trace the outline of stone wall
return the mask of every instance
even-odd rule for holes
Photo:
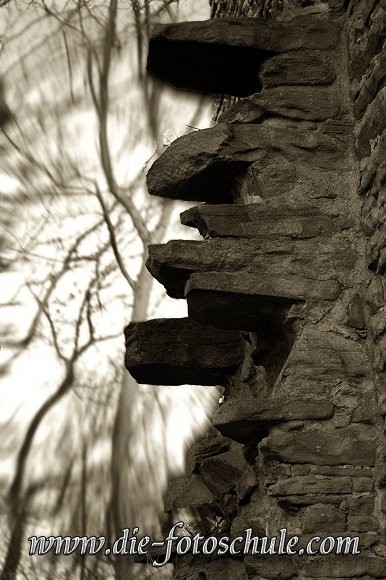
[[[200,518],[200,533],[213,534],[213,521],[220,535],[239,536],[249,527],[255,535],[277,536],[281,527],[300,538],[300,548],[313,536],[359,536],[361,553],[353,556],[274,556],[218,557],[176,556],[176,578],[203,579],[386,578],[385,541],[386,486],[384,424],[386,409],[386,360],[384,276],[386,270],[385,225],[385,7],[383,1],[295,1],[243,3],[271,13],[257,13],[258,18],[222,17],[212,21],[157,27],[150,42],[148,68],[157,76],[180,87],[214,93],[226,92],[238,100],[224,102],[216,126],[189,134],[173,142],[147,173],[149,194],[203,202],[180,215],[183,224],[198,229],[204,241],[176,240],[149,248],[148,269],[174,299],[187,299],[189,318],[133,323],[126,328],[126,366],[138,382],[154,384],[202,384],[223,386],[223,399],[213,418],[213,429],[188,451],[186,476],[171,483],[165,503],[166,510],[194,509]],[[221,16],[231,3],[212,2],[213,16]]]
[[[386,310],[385,306],[386,268],[386,12],[386,1],[362,0],[351,4],[348,16],[348,66],[350,86],[350,94],[353,104],[354,125],[353,130],[357,180],[357,192],[360,209],[360,231],[364,238],[364,264],[366,275],[356,297],[357,311],[363,320],[363,326],[373,374],[373,383],[378,411],[384,422],[384,430],[383,443],[379,445],[377,452],[379,460],[376,475],[376,513],[381,523],[384,543],[386,535],[386,335]]]

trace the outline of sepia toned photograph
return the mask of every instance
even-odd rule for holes
[[[386,580],[386,5],[384,0],[0,0],[0,580],[335,580]]]

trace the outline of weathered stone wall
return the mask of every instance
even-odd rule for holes
[[[246,2],[243,9],[270,10],[270,14],[258,13],[259,19],[220,18],[209,22],[171,25],[156,29],[150,45],[149,70],[179,87],[216,92],[214,87],[225,87],[238,101],[222,106],[217,126],[177,139],[154,164],[148,174],[149,194],[205,202],[181,215],[182,224],[199,229],[204,241],[177,240],[149,248],[149,270],[165,287],[170,296],[187,300],[189,319],[135,323],[126,328],[126,366],[139,382],[158,384],[218,384],[224,387],[224,398],[213,418],[214,429],[188,452],[186,476],[170,485],[165,509],[194,508],[200,516],[200,532],[209,533],[215,520],[222,535],[238,536],[251,527],[255,535],[276,536],[281,528],[301,537],[301,547],[313,536],[359,536],[361,554],[352,556],[253,556],[228,558],[176,557],[176,577],[194,579],[386,578],[385,539],[386,486],[384,417],[386,413],[386,361],[384,279],[386,269],[385,226],[385,7],[383,1],[338,2]],[[216,2],[212,6],[214,16],[219,16],[233,4]]]
[[[366,277],[358,292],[355,309],[363,320],[368,350],[370,352],[375,392],[379,412],[383,419],[385,425],[383,444],[378,447],[379,467],[377,474],[376,485],[378,489],[376,500],[376,513],[381,523],[384,541],[386,536],[386,345],[386,310],[385,306],[386,270],[386,1],[362,0],[351,4],[349,12],[348,27],[348,65],[350,81],[350,94],[353,102],[355,151],[357,163],[357,191],[361,211],[360,216],[360,227],[365,239],[364,256],[366,271]]]

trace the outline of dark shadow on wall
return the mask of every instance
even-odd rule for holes
[[[261,88],[259,73],[262,63],[271,55],[254,47],[232,46],[224,44],[201,43],[192,41],[174,42],[169,40],[153,39],[149,53],[147,67],[149,72],[156,75],[160,79],[171,84],[177,88],[191,90],[215,95],[222,94],[244,97],[259,92]]]

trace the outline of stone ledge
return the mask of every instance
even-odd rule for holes
[[[334,300],[340,294],[341,288],[339,283],[334,280],[320,280],[303,278],[299,276],[284,277],[272,276],[268,279],[249,272],[240,273],[204,272],[206,273],[192,273],[185,288],[185,293],[188,304],[189,317],[200,322],[206,322],[213,325],[226,328],[241,328],[245,330],[254,330],[258,328],[265,327],[278,311],[280,307],[288,307],[292,303],[301,302],[305,300]]]
[[[314,125],[312,131],[298,128],[234,123],[220,123],[211,128],[194,131],[175,140],[152,165],[147,174],[147,183],[149,194],[189,201],[203,201],[213,203],[228,203],[232,201],[232,185],[236,177],[251,164],[264,158],[270,153],[281,153],[291,163],[297,165],[304,163],[314,168],[347,171],[347,144],[343,135],[335,136],[326,133],[322,123],[318,131]],[[331,126],[326,124],[326,130]]]
[[[289,244],[274,240],[263,241],[250,239],[217,238],[205,241],[173,240],[163,244],[149,246],[149,257],[146,266],[154,278],[164,285],[169,296],[176,298],[188,297],[189,291],[201,285],[205,288],[267,297],[271,296],[290,301],[295,301],[311,299],[332,300],[338,296],[340,288],[338,281],[344,271],[348,272],[355,262],[355,257],[350,247],[341,240],[300,240]],[[221,279],[220,285],[216,285],[216,278]]]
[[[301,207],[296,207],[280,199],[280,201],[272,200],[266,200],[260,203],[243,205],[227,204],[205,204],[193,207],[180,214],[181,223],[189,227],[197,228],[203,237],[242,238],[253,238],[257,240],[306,239],[325,236],[330,237],[340,230],[340,218],[335,214],[322,213],[319,206],[305,205]],[[343,224],[347,228],[347,223]]]
[[[272,288],[268,291],[268,286],[264,287],[249,276],[242,277],[239,273],[217,276],[218,273],[206,273],[201,275],[197,274],[192,275],[186,287],[189,317],[194,320],[211,324],[219,328],[234,329],[240,329],[257,332],[261,335],[282,335],[282,325],[286,314],[293,303],[302,302],[298,298],[286,297],[279,293],[275,294]],[[257,291],[262,290],[261,295],[257,295],[250,289],[254,284]]]
[[[295,420],[317,419],[321,420],[330,418],[333,414],[333,405],[326,401],[305,400],[283,401],[267,398],[263,401],[253,398],[249,400],[232,398],[223,403],[215,413],[212,422],[214,426],[225,437],[244,443],[251,439],[262,438],[266,436],[270,428],[277,423]]]
[[[129,372],[139,383],[161,385],[178,385],[185,384],[208,385],[218,385],[222,383],[227,375],[233,373],[242,362],[244,355],[242,333],[235,331],[226,331],[199,324],[187,318],[178,319],[157,319],[144,322],[132,323],[125,329],[126,346],[125,365]]]
[[[318,49],[327,50],[335,48],[339,40],[340,26],[335,22],[328,22],[305,15],[288,22],[270,22],[254,18],[225,18],[214,20],[185,22],[155,26],[150,39],[147,67],[149,72],[178,88],[192,90],[212,94],[227,94],[241,96],[257,92],[260,87],[258,79],[259,70],[265,59],[273,54],[291,51],[302,51],[306,49]]]

